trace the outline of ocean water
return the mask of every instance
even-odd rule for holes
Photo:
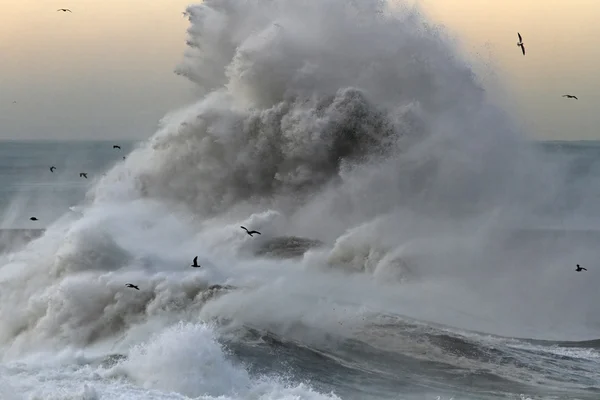
[[[428,22],[417,9],[364,0],[250,1],[208,0],[189,8],[189,47],[176,71],[199,87],[198,102],[166,114],[154,136],[138,143],[86,142],[0,142],[0,209],[3,214],[0,236],[0,400],[217,399],[406,399],[598,399],[600,395],[600,313],[598,309],[600,218],[600,142],[534,142],[512,122],[511,116],[490,102],[472,70],[442,29]],[[262,232],[251,238],[239,226]],[[195,255],[202,268],[189,267]],[[576,274],[575,263],[589,269]],[[140,286],[138,291],[125,287],[126,282]]]

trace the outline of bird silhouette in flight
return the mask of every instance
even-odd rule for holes
[[[58,11],[67,12],[71,12],[71,13],[73,12],[69,9],[63,8],[59,9],[58,8],[57,13]]]
[[[242,226],[241,225],[242,230],[243,228],[249,236],[253,237],[253,234],[256,234],[261,235],[261,233],[255,230],[249,231],[246,227]]]
[[[87,178],[87,173],[83,173],[83,172],[78,175],[81,177],[83,177],[87,179],[88,177]]]
[[[113,145],[113,149],[120,149],[122,148],[118,145]]]
[[[564,97],[571,99],[575,99],[578,100],[578,98],[577,97],[573,95],[566,94],[561,97]]]
[[[31,217],[30,220],[35,221],[39,220],[35,217]]]
[[[525,49],[524,44],[521,36],[519,32],[518,34],[519,42],[517,44],[518,47],[522,47],[521,48],[523,55],[525,55]]]
[[[55,172],[53,171],[57,168],[54,166],[52,166],[49,168],[51,172]]]
[[[193,260],[193,265],[192,263],[191,267],[198,268],[202,266],[197,263],[198,256],[196,256]]]
[[[140,290],[139,287],[130,283],[128,283],[127,282],[126,287],[131,288],[138,290]]]
[[[579,272],[583,270],[587,271],[587,269],[583,267],[580,267],[580,266],[578,263],[576,267],[576,272]]]

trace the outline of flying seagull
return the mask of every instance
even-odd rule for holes
[[[573,95],[564,94],[566,95],[561,96],[564,97],[571,99],[572,98],[577,100],[579,99],[575,96]]]
[[[55,172],[53,171],[57,168],[55,166],[51,166],[50,169],[51,172]]]
[[[576,272],[579,272],[583,270],[587,271],[587,269],[583,267],[580,267],[580,266],[578,263],[576,267]]]
[[[198,256],[196,256],[193,260],[193,265],[192,263],[191,267],[198,268],[202,266],[197,263]]]
[[[81,177],[83,177],[87,179],[87,173],[83,173],[83,172],[78,175]]]
[[[138,286],[128,283],[125,286],[129,288],[134,288],[132,289],[140,290]]]
[[[67,12],[73,12],[69,9],[63,8],[59,9],[58,8],[57,13],[58,11]]]
[[[122,148],[118,145],[113,145],[113,149],[120,149]]]
[[[243,226],[240,227],[245,230],[249,236],[250,235],[252,238],[254,233],[255,234],[261,235],[261,233],[255,230],[251,231],[247,231],[249,230],[245,227]]]
[[[519,42],[517,44],[518,47],[521,47],[523,55],[525,55],[525,49],[524,44],[521,36],[519,32],[518,34]]]
[[[35,221],[39,220],[35,217],[31,217],[30,220]]]

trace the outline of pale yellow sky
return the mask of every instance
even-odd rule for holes
[[[0,138],[107,138],[141,138],[149,136],[155,130],[157,121],[167,112],[194,99],[191,84],[172,73],[185,49],[185,32],[189,23],[181,14],[190,2],[186,0],[20,0],[16,2],[0,0],[3,10],[0,16],[0,52],[2,59],[0,66]],[[59,8],[70,8],[72,13],[55,12]]]
[[[172,73],[185,50],[185,32],[189,22],[180,14],[192,0],[18,0],[0,0],[3,11],[0,17],[0,138],[143,138],[152,133],[159,118],[169,111],[194,99],[192,84]],[[595,21],[600,14],[600,0],[419,0],[420,4],[433,21],[443,24],[460,43],[467,56],[478,62],[477,71],[490,91],[515,117],[524,129],[538,139],[600,139],[600,79],[596,76],[600,68],[600,24]],[[527,53],[523,58],[517,45],[517,30],[523,35]],[[504,97],[493,88],[491,72],[503,87]],[[566,92],[576,94],[581,100],[571,101],[559,97]],[[71,8],[74,13],[59,13],[56,8]]]
[[[600,69],[600,24],[596,21],[600,14],[600,1],[593,0],[421,0],[423,7],[433,20],[441,22],[460,40],[463,48],[474,58],[476,54],[494,65],[494,71],[510,93],[505,100],[513,103],[503,105],[511,110],[523,128],[539,139],[600,139],[600,79],[597,73]],[[526,49],[526,57],[522,55],[517,45],[517,32],[521,32]],[[568,100],[561,97],[565,92],[579,96],[579,101]]]

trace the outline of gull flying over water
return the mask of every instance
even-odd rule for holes
[[[575,99],[578,100],[578,98],[577,97],[573,95],[566,94],[561,97],[564,97],[571,99]]]
[[[576,267],[576,272],[579,272],[583,270],[587,271],[587,269],[583,267],[580,267],[580,266],[578,263]]]
[[[249,231],[246,227],[242,226],[240,227],[245,230],[249,236],[253,237],[253,234],[256,234],[261,235],[261,233],[255,230]]]
[[[196,256],[193,260],[193,265],[192,263],[191,267],[198,268],[202,266],[197,263],[198,256]]]
[[[129,288],[134,288],[132,289],[140,290],[139,287],[130,283],[127,283],[125,286]]]
[[[518,34],[519,42],[517,44],[518,47],[522,47],[521,48],[523,55],[525,55],[525,49],[524,44],[521,36],[519,32]]]
[[[58,8],[57,13],[58,11],[67,12],[71,12],[71,13],[73,12],[69,9],[63,8],[59,9]]]
[[[120,149],[122,148],[118,145],[113,145],[113,149]]]

